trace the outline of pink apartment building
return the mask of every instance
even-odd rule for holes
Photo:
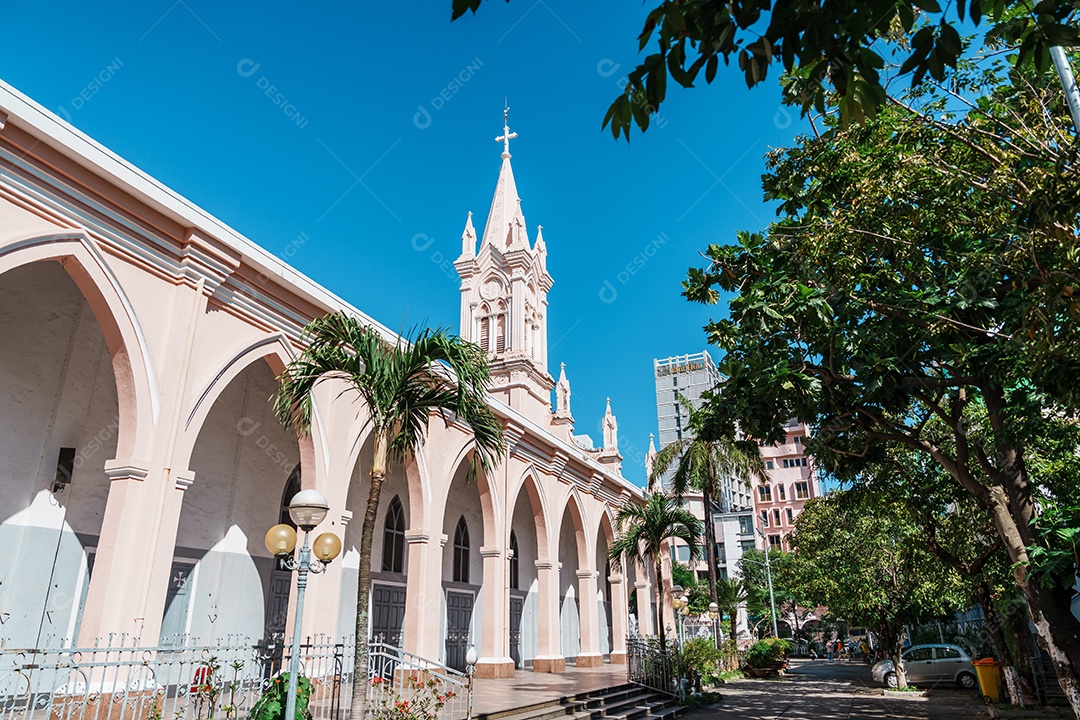
[[[763,530],[766,540],[758,536],[758,545],[763,550],[767,541],[769,547],[791,550],[787,536],[793,530],[795,520],[801,512],[807,500],[820,495],[820,487],[815,475],[811,460],[805,453],[805,443],[809,433],[807,425],[797,420],[790,420],[787,425],[784,444],[762,445],[761,450],[769,477],[769,482],[755,487],[754,500],[758,527]]]

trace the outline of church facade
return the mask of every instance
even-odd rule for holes
[[[329,382],[319,386],[311,435],[299,436],[276,423],[270,404],[278,372],[302,350],[302,326],[328,311],[347,310],[396,339],[392,332],[6,85],[0,82],[0,352],[0,643],[5,647],[87,646],[124,635],[146,647],[247,637],[254,642],[284,633],[299,621],[306,635],[347,636],[354,625],[359,539],[373,449],[360,398]],[[510,132],[504,123],[503,149],[494,198],[481,237],[468,218],[456,267],[461,278],[461,335],[487,348],[494,369],[490,403],[507,431],[508,451],[492,473],[468,480],[471,435],[461,423],[433,417],[429,434],[414,460],[393,468],[383,487],[373,550],[372,632],[416,655],[461,668],[469,645],[478,649],[477,675],[503,678],[522,668],[550,672],[625,660],[625,639],[632,623],[647,632],[654,626],[653,579],[630,561],[617,573],[606,561],[617,508],[642,496],[621,474],[616,421],[608,402],[599,450],[574,433],[565,367],[557,380],[548,373],[547,296],[552,286],[541,228],[530,240],[510,162]],[[344,539],[343,557],[309,584],[304,618],[291,617],[295,579],[263,548],[262,535],[285,516],[287,501],[301,488],[317,488],[330,500],[330,515],[316,532],[333,531]]]

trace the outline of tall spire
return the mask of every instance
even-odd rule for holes
[[[508,114],[509,108],[505,106],[503,134],[496,138],[496,142],[503,142],[502,163],[494,197],[487,221],[485,225],[481,246],[490,244],[502,251],[512,248],[529,249],[529,241],[524,217],[521,208],[521,202],[510,162],[511,155],[509,149],[510,140],[518,137],[517,133],[511,132],[508,126]]]

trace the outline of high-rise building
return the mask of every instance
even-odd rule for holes
[[[754,491],[754,502],[757,515],[756,522],[766,536],[764,540],[759,536],[759,547],[763,550],[767,541],[769,548],[789,550],[788,535],[794,527],[794,523],[808,499],[821,495],[820,487],[810,459],[805,452],[805,444],[809,435],[808,425],[793,418],[787,422],[786,437],[783,443],[761,445],[761,450],[766,466],[769,482],[757,485]]]
[[[703,352],[654,360],[654,368],[660,449],[674,442],[694,437],[688,425],[689,413],[680,398],[685,398],[695,408],[702,406],[702,393],[715,388],[722,378],[708,352]],[[753,543],[753,511],[754,503],[750,486],[731,478],[726,478],[717,497],[712,498],[713,523],[718,528],[716,555],[720,576],[725,577],[735,569],[742,547]],[[684,507],[705,523],[706,517],[702,495],[696,491],[684,495]],[[689,549],[684,545],[677,545],[673,550],[673,560],[684,563],[689,563]],[[708,563],[702,558],[692,566],[699,578],[707,577]],[[661,477],[662,489],[670,491],[674,465]],[[656,450],[651,436],[650,446],[646,461],[647,471],[650,475]],[[745,537],[739,534],[742,529],[746,530]]]

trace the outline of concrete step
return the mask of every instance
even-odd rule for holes
[[[531,704],[501,711],[476,715],[477,720],[675,720],[685,708],[676,705],[676,698],[630,683]]]

